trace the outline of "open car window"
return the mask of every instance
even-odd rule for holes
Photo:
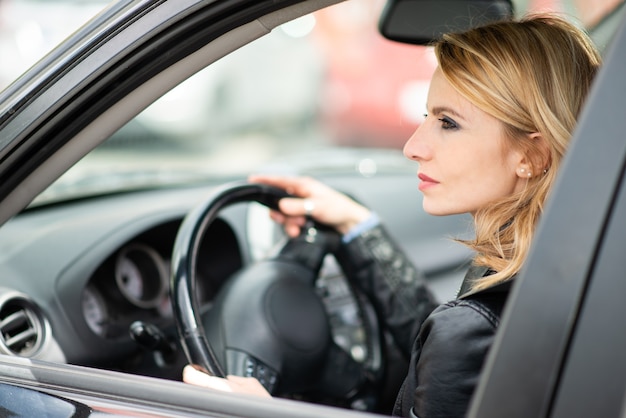
[[[91,153],[37,199],[36,203],[95,193],[213,178],[228,179],[259,171],[330,170],[343,170],[353,149],[361,149],[364,158],[358,170],[364,175],[374,175],[377,170],[412,170],[411,165],[398,151],[423,117],[428,81],[436,64],[428,48],[405,45],[385,40],[376,32],[376,22],[385,1],[367,0],[341,4],[300,18],[280,26],[267,35],[223,58],[162,97]],[[367,161],[366,149],[376,149],[389,160],[376,168]],[[327,157],[329,149],[338,151],[330,161]]]
[[[258,170],[293,170],[285,162],[292,158],[311,166],[316,165],[316,156],[320,150],[354,148],[377,148],[398,150],[422,118],[425,96],[435,61],[425,50],[384,40],[376,31],[376,21],[384,4],[383,0],[366,0],[341,4],[282,25],[264,37],[226,57],[167,94],[135,118],[83,160],[34,201],[34,205],[107,192],[216,178],[240,177]],[[15,0],[3,3],[0,15],[6,22],[0,26],[0,46],[4,54],[17,56],[15,60],[3,66],[0,87],[34,63],[34,58],[68,35],[73,22],[82,20],[106,6],[104,1],[44,2],[33,0]],[[374,167],[366,161],[358,169],[365,175],[371,175],[378,169],[410,167],[397,152],[388,152],[390,162],[384,167]],[[73,19],[63,24],[47,18],[51,10],[58,14],[71,13]],[[340,152],[335,161],[326,161],[325,165],[344,166],[344,160]],[[407,53],[416,57],[409,65],[399,65]],[[378,80],[370,92],[367,87],[374,78]]]
[[[429,48],[384,40],[377,31],[377,20],[384,5],[384,0],[348,1],[282,25],[266,36],[220,60],[162,97],[86,157],[33,202],[38,204],[104,193],[176,183],[193,182],[208,178],[240,177],[256,171],[294,171],[293,166],[284,162],[296,160],[312,168],[317,157],[325,160],[326,169],[342,166],[342,149],[377,149],[378,155],[388,155],[387,167],[374,167],[364,158],[359,169],[366,176],[379,169],[413,170],[397,151],[423,119],[430,76],[436,64]],[[0,46],[5,54],[19,57],[2,66],[4,84],[31,65],[36,56],[70,33],[70,28],[107,5],[101,0],[45,2],[38,0],[13,0],[1,4],[0,15],[6,22],[0,26]],[[515,2],[517,13],[549,9],[567,13],[588,27],[601,49],[609,42],[623,4],[613,0],[597,1],[592,8],[584,0]],[[70,14],[72,23],[59,24],[60,20],[45,18],[53,13]],[[328,160],[324,150],[337,150],[335,161]]]

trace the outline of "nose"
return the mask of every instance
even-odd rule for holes
[[[431,148],[424,139],[424,135],[426,128],[425,126],[427,122],[423,121],[418,127],[404,145],[403,154],[409,159],[419,162],[432,158],[432,150]]]

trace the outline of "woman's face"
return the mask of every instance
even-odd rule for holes
[[[445,78],[438,67],[433,76],[428,94],[427,117],[404,146],[404,153],[406,157],[418,162],[419,189],[424,195],[423,206],[425,211],[433,215],[446,215],[464,213],[474,214],[490,202],[502,198],[522,189],[526,180],[520,169],[525,167],[522,154],[504,146],[505,142],[503,123],[476,107],[457,92]]]

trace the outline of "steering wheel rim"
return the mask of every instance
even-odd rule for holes
[[[220,210],[235,203],[250,201],[256,201],[274,209],[278,209],[278,202],[281,198],[289,196],[284,190],[266,185],[241,182],[220,186],[199,205],[190,211],[179,228],[175,241],[172,259],[173,270],[171,283],[172,303],[177,327],[184,352],[191,365],[214,376],[225,377],[225,372],[207,339],[200,315],[200,310],[197,301],[192,295],[196,294],[195,265],[199,243],[206,228]]]
[[[199,248],[204,232],[220,211],[226,207],[236,203],[252,201],[260,203],[272,209],[277,209],[279,200],[290,195],[283,190],[267,185],[238,182],[224,185],[216,189],[200,204],[187,215],[180,227],[175,242],[172,261],[171,295],[174,315],[182,348],[190,364],[194,367],[215,376],[225,377],[227,373],[210,344],[205,327],[204,318],[201,317],[198,302],[193,296],[196,292],[195,266]],[[382,360],[372,362],[377,363],[373,375],[382,375]],[[340,361],[347,362],[354,361],[348,354],[344,353]],[[372,365],[371,361],[360,366],[364,369]],[[372,374],[366,370],[362,373],[369,378]],[[378,331],[378,323],[374,328]]]

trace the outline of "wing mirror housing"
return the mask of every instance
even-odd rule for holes
[[[443,33],[463,31],[493,21],[509,19],[514,15],[513,3],[509,0],[388,0],[382,12],[379,22],[379,31],[386,38],[393,41],[418,45],[429,45],[441,37]]]

